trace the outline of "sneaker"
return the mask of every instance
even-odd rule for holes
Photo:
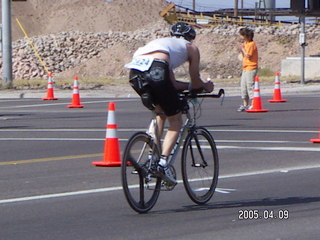
[[[160,165],[158,165],[157,169],[159,173],[161,178],[170,185],[176,185],[177,183],[177,182],[174,175],[171,170],[168,166],[164,167]]]
[[[246,107],[242,105],[237,109],[238,112],[242,112],[246,110]]]

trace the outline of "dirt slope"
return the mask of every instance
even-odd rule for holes
[[[86,32],[130,31],[133,31],[143,26],[162,19],[158,14],[166,5],[165,0],[114,0],[110,2],[103,0],[27,0],[27,2],[13,2],[12,6],[14,19],[17,17],[21,22],[30,36],[40,35],[66,31],[72,31],[76,30]],[[13,39],[22,38],[23,34],[14,20],[13,23]]]
[[[72,31],[91,32],[99,32],[120,31],[125,32],[138,30],[154,24],[169,27],[164,24],[159,12],[166,6],[166,1],[162,0],[114,0],[110,2],[102,0],[29,0],[26,2],[15,2],[12,4],[13,8],[13,18],[18,17],[30,36],[45,35],[60,32]],[[203,34],[199,34],[195,42],[199,46],[202,58],[201,67],[204,73],[204,77],[210,76],[212,78],[220,77],[225,78],[229,76],[235,77],[239,77],[241,72],[241,64],[237,58],[238,54],[236,48],[236,44],[238,40],[236,35],[232,36],[216,34],[209,32]],[[98,56],[60,74],[61,77],[71,77],[76,74],[84,76],[113,78],[124,77],[127,73],[123,66],[131,57],[132,51],[144,43],[142,40],[133,46],[129,46],[122,43],[116,44],[112,47],[105,50]],[[260,59],[260,67],[271,72],[279,71],[281,60],[289,56],[300,56],[300,48],[298,42],[298,35],[286,36],[275,36],[260,33],[255,35],[255,40],[258,46]],[[320,49],[320,44],[318,39],[308,39],[307,56],[311,54],[318,53]],[[13,19],[13,39],[23,38],[23,34]],[[187,68],[183,67],[177,71],[182,75],[187,72]]]

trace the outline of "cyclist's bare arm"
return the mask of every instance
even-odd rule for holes
[[[171,79],[174,86],[177,90],[182,91],[187,90],[191,90],[190,87],[190,83],[188,82],[184,82],[176,80],[174,75],[172,71],[171,70],[171,75],[170,79]],[[210,82],[207,82],[203,83],[202,87],[201,87],[197,89],[192,87],[194,89],[199,90],[199,92],[203,92],[204,89],[207,92],[211,92],[213,89],[211,91],[206,89],[210,89],[212,84],[213,87],[213,84],[210,80]]]
[[[192,89],[203,89],[207,92],[212,92],[214,88],[213,82],[209,81],[202,81],[200,77],[199,67],[200,61],[200,54],[198,49],[195,45],[191,44],[187,44],[189,63],[189,72],[191,80],[192,85]],[[170,79],[171,79],[174,86],[177,90],[187,90],[191,87],[189,87],[189,83],[177,81],[174,74],[172,70],[170,70]]]
[[[176,80],[175,76],[172,70],[170,70],[170,78],[173,84],[176,89],[181,91],[186,90],[188,90],[189,86],[189,83],[188,82],[184,82]]]
[[[214,86],[212,82],[211,81],[207,81],[205,82],[201,80],[200,75],[199,64],[200,66],[200,56],[199,49],[193,44],[187,44],[188,53],[189,61],[189,72],[193,89],[205,88],[206,92],[212,92],[214,88]]]

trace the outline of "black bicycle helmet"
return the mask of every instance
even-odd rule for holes
[[[187,23],[183,22],[178,22],[172,26],[170,30],[171,37],[172,36],[176,36],[181,37],[181,36],[185,38],[187,40],[194,40],[196,36],[196,33],[193,27]]]

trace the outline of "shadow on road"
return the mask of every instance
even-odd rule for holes
[[[166,211],[162,211],[152,212],[159,214],[159,213],[178,212],[176,213],[185,212],[198,211],[218,209],[231,208],[239,208],[243,209],[246,208],[276,206],[284,206],[302,204],[320,202],[320,197],[289,197],[287,198],[271,198],[257,199],[242,201],[232,201],[226,202],[214,203],[203,205],[190,205],[184,206],[180,209],[173,209]]]

